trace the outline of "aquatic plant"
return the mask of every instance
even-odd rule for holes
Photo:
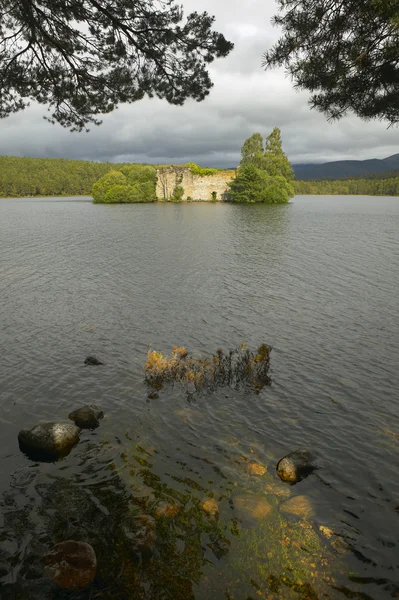
[[[174,347],[171,356],[165,356],[161,353],[149,349],[147,353],[147,360],[144,367],[146,383],[151,387],[157,389],[162,389],[163,385],[169,383],[178,383],[188,385],[196,391],[204,388],[213,389],[219,386],[227,386],[238,387],[244,384],[250,385],[256,391],[260,391],[264,386],[272,384],[269,374],[271,348],[265,344],[261,345],[255,352],[249,350],[244,343],[240,348],[225,353],[222,349],[217,349],[216,353],[210,358],[193,358],[184,347]]]

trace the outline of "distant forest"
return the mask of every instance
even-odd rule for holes
[[[0,160],[0,197],[56,196],[67,196],[90,195],[93,184],[110,171],[123,166],[122,164],[117,165],[112,163],[100,163],[76,160],[8,157],[2,156]]]
[[[361,179],[362,178],[353,179],[331,180],[308,180],[304,181],[294,180],[292,183],[296,194],[301,195],[363,195],[386,196],[399,196],[399,177],[377,179],[375,175],[373,178]]]
[[[59,196],[91,195],[92,185],[110,171],[119,169],[128,164],[102,163],[75,160],[8,157],[0,157],[0,197]],[[314,180],[300,181],[295,179],[292,183],[296,194],[355,195],[388,195],[399,196],[399,176],[395,177],[397,172],[369,176],[365,178]]]

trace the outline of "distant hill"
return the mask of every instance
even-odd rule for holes
[[[368,178],[371,176],[377,176],[381,175],[385,178],[388,174],[399,170],[399,153],[384,159],[371,159],[362,161],[348,160],[338,161],[321,164],[296,165],[292,165],[297,180],[343,179],[348,178],[358,178],[356,177]]]

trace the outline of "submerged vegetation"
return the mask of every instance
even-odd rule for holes
[[[188,385],[196,391],[206,388],[213,389],[219,386],[227,386],[237,387],[243,384],[249,384],[256,392],[272,382],[269,374],[271,347],[264,344],[259,347],[256,352],[250,351],[244,343],[240,348],[225,353],[219,348],[211,358],[195,358],[189,355],[184,347],[174,347],[171,355],[167,356],[155,351],[148,350],[145,366],[145,382],[154,389],[162,389],[165,383],[178,383]]]

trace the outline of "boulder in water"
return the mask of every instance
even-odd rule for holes
[[[313,454],[307,450],[298,450],[291,453],[279,460],[276,467],[277,473],[281,480],[294,484],[300,481],[316,469],[313,463]]]
[[[72,592],[77,592],[83,590],[92,584],[96,575],[97,561],[95,553],[92,546],[87,543],[69,540],[57,544],[50,553],[44,556],[43,560],[47,577],[60,588]]]
[[[104,415],[103,411],[101,411],[99,407],[93,404],[82,407],[70,413],[68,418],[75,422],[75,425],[83,429],[94,429],[99,426],[100,422]]]
[[[104,363],[100,361],[100,360],[93,356],[90,356],[86,358],[84,362],[85,365],[89,365],[93,366],[104,365]]]
[[[43,453],[48,455],[55,456],[63,453],[72,447],[78,440],[81,429],[75,425],[68,423],[43,423],[37,425],[30,429],[21,430],[18,435],[18,438],[21,449],[28,454],[33,453]]]

